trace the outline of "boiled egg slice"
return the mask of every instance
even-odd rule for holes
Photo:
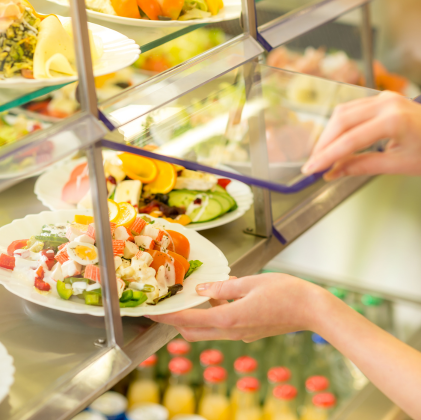
[[[98,252],[97,248],[92,244],[73,241],[67,245],[67,252],[70,259],[82,265],[94,264],[98,262]]]

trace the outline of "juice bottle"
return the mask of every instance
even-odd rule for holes
[[[271,415],[270,420],[298,420],[296,404],[297,390],[295,387],[289,384],[284,384],[276,386],[273,390],[274,403],[273,405],[274,409]]]
[[[336,400],[335,396],[331,393],[325,392],[327,393],[320,393],[312,397],[312,404],[306,407],[300,419],[301,420],[328,420],[336,404]]]
[[[236,389],[237,389],[238,406],[235,411],[235,414],[230,417],[234,420],[262,420],[262,413],[261,409],[259,405],[259,396],[258,392],[260,387],[260,384],[257,378],[251,377],[243,377],[237,381]]]
[[[167,346],[167,350],[171,358],[176,357],[182,356],[184,357],[188,357],[191,350],[191,346],[189,343],[182,339],[175,339],[171,341],[170,341]]]
[[[213,366],[218,366],[222,364],[224,360],[224,356],[223,356],[222,352],[216,349],[208,349],[203,351],[202,351],[200,355],[200,362],[201,366],[205,369],[208,367]]]
[[[189,381],[189,374],[192,368],[192,362],[184,357],[175,357],[169,361],[169,370],[171,374],[168,387],[164,395],[163,404],[168,410],[170,419],[178,414],[193,414],[195,410],[195,401],[193,389],[191,387]]]
[[[239,379],[243,377],[255,374],[258,366],[257,361],[253,358],[249,356],[241,356],[235,360],[234,365],[234,370],[237,377]],[[238,405],[238,389],[237,385],[232,389],[231,394],[231,408],[232,418],[234,418]]]
[[[274,410],[274,397],[273,392],[275,387],[283,384],[289,381],[291,377],[291,373],[289,369],[285,367],[273,367],[267,372],[268,386],[267,394],[266,396],[263,409],[263,417],[265,420],[269,420],[272,418],[272,414]]]
[[[206,420],[230,420],[230,408],[229,401],[226,395],[227,390],[226,387],[226,383],[227,373],[225,369],[219,366],[212,366],[205,369],[203,376],[205,382],[205,386],[203,391],[203,395],[199,404],[199,415],[203,416]]]
[[[158,360],[157,356],[153,354],[138,366],[136,374],[136,378],[129,386],[127,394],[129,408],[137,404],[148,403],[159,403],[160,395],[159,386],[155,379],[155,368]]]
[[[326,377],[322,376],[311,376],[306,380],[305,385],[306,393],[303,410],[302,411],[302,416],[307,408],[312,406],[312,400],[315,395],[327,391],[329,387],[329,381]]]

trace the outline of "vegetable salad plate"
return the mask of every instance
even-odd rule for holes
[[[28,301],[53,309],[71,313],[104,316],[100,275],[98,264],[98,252],[95,241],[95,225],[90,211],[72,210],[48,211],[18,219],[0,228],[0,283],[10,292]],[[230,269],[226,258],[218,248],[198,233],[162,219],[144,219],[134,213],[132,218],[127,212],[127,202],[124,211],[120,212],[117,223],[110,223],[113,239],[114,258],[121,315],[133,317],[171,313],[200,305],[210,299],[196,294],[195,287],[201,283],[228,280]]]
[[[179,185],[182,189],[172,191],[168,194],[170,206],[183,205],[186,199],[197,201],[197,198],[205,202],[208,196],[217,196],[221,198],[219,194],[223,195],[222,200],[231,200],[235,207],[224,212],[211,215],[211,220],[186,224],[186,228],[199,231],[227,224],[241,217],[251,206],[253,202],[253,195],[249,186],[236,180],[226,180],[225,191],[218,185],[214,185],[223,193],[204,194],[200,192],[186,189],[191,187],[191,183],[198,180],[182,177],[177,177]],[[65,200],[64,192],[68,185],[73,174],[82,164],[86,163],[86,159],[82,158],[77,160],[60,163],[48,170],[38,178],[35,187],[35,194],[44,205],[52,210],[83,208],[87,204],[83,198],[77,204]],[[107,177],[109,171],[117,176],[112,170],[113,160],[106,160],[115,158],[117,154],[111,151],[104,151],[104,166]],[[119,189],[119,182],[114,195],[114,201],[130,201],[132,193],[120,198]],[[141,190],[131,204],[136,205],[145,192],[145,184],[142,185]],[[208,174],[206,176],[215,182],[224,182],[224,180]],[[137,181],[129,181],[123,180],[120,187],[124,188]],[[147,211],[139,205],[139,213],[148,213],[154,216],[153,212]],[[82,178],[80,174],[75,182],[80,186]],[[156,204],[163,206],[167,209],[170,208],[164,204]],[[213,203],[210,199],[208,206]],[[198,185],[193,183],[193,187]]]
[[[77,80],[72,38],[69,34],[71,30],[71,18],[51,15],[42,21],[42,25],[51,22],[42,33],[44,38],[39,38],[35,48],[41,49],[39,54],[35,53],[33,61],[33,78],[28,78],[18,74],[0,79],[0,88],[11,88],[15,89],[28,88],[39,88],[51,85],[66,84]],[[92,49],[92,54],[95,77],[113,73],[130,65],[136,61],[140,54],[140,47],[132,40],[118,32],[96,24],[88,23],[92,44],[96,45]],[[67,49],[62,46],[67,44]]]
[[[8,353],[6,349],[2,343],[0,343],[0,403],[5,399],[9,392],[10,388],[14,381],[14,375],[15,369],[13,365],[13,359]]]
[[[190,25],[212,23],[231,20],[239,18],[241,13],[241,0],[224,0],[224,7],[219,10],[217,14],[213,15],[209,13],[205,13],[206,17],[185,20],[173,19],[175,20],[144,19],[125,17],[107,13],[106,12],[107,7],[101,6],[101,3],[109,3],[105,1],[103,2],[89,0],[91,1],[86,2],[88,6],[87,13],[89,17],[113,23],[141,27],[184,27]],[[64,6],[69,6],[68,0],[48,0],[54,3]],[[103,8],[105,12],[97,11]]]

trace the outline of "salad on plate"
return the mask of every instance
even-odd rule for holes
[[[178,231],[167,230],[159,224],[159,219],[152,220],[146,216],[138,216],[137,211],[128,203],[117,204],[110,202],[109,209],[118,295],[121,308],[130,308],[146,305],[155,305],[182,290],[184,280],[203,264],[198,260],[188,261],[190,253],[190,241]],[[61,224],[45,224],[37,236],[12,241],[9,245],[6,253],[0,254],[0,267],[7,270],[12,270],[16,276],[41,294],[48,294],[64,300],[80,299],[87,305],[102,306],[102,290],[94,221],[93,216],[83,215],[75,215],[74,220]]]
[[[129,203],[141,214],[148,214],[153,217],[162,217],[168,221],[186,225],[205,222],[215,219],[237,208],[237,201],[225,190],[232,180],[219,178],[211,174],[188,170],[183,167],[160,161],[128,153],[106,153],[104,159],[104,167],[109,197],[113,201],[117,203]],[[92,209],[92,203],[87,162],[83,162],[74,168],[62,190],[61,197],[64,202],[76,205],[80,209]]]

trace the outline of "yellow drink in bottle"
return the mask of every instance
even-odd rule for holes
[[[260,387],[260,384],[257,378],[251,377],[245,377],[237,380],[237,401],[238,405],[236,408],[235,415],[232,420],[262,420],[262,412],[259,405],[258,398],[258,391]]]
[[[316,395],[312,398],[312,404],[308,405],[304,408],[303,413],[300,420],[327,420],[330,416],[332,410],[336,404],[336,398],[332,393],[326,392],[324,393],[320,393]]]
[[[137,404],[148,403],[159,403],[160,397],[159,385],[154,379],[154,371],[157,361],[157,356],[154,354],[139,365],[136,379],[130,384],[127,395],[128,401],[128,406],[131,407]]]
[[[293,385],[286,384],[276,386],[273,390],[273,410],[270,416],[270,420],[298,420],[297,414],[296,403],[297,390]]]
[[[226,395],[226,382],[227,374],[224,368],[217,366],[212,366],[205,369],[203,376],[204,376],[205,385],[202,398],[199,404],[199,415],[203,416],[206,420],[230,420],[230,408],[229,401]]]
[[[193,389],[189,386],[188,375],[192,368],[192,362],[184,357],[174,357],[169,363],[169,369],[171,373],[170,383],[164,395],[163,404],[168,410],[170,419],[176,415],[181,414],[193,414],[195,411],[195,401]]]
[[[283,384],[290,380],[291,376],[291,372],[288,368],[280,366],[281,367],[272,367],[268,372],[267,376],[269,384],[267,393],[264,404],[263,411],[263,416],[264,420],[271,420],[274,409],[275,398],[273,395],[274,388],[279,385]]]
[[[258,366],[257,361],[253,358],[249,356],[241,356],[235,360],[234,365],[234,369],[236,374],[239,379],[243,377],[253,375],[256,371]],[[231,392],[231,418],[234,419],[238,406],[239,393],[236,385]]]

